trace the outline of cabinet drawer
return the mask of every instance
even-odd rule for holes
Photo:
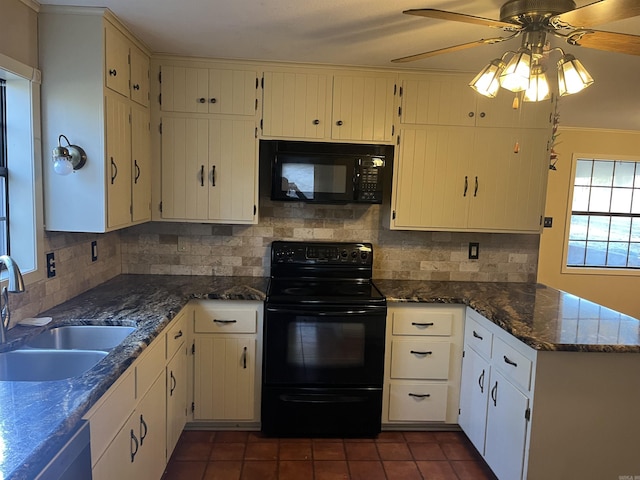
[[[168,331],[166,335],[166,359],[170,360],[181,345],[184,343],[186,335],[186,324],[185,319],[186,315],[180,313],[176,320],[174,320],[173,325]]]
[[[449,367],[451,344],[448,342],[432,342],[417,340],[398,340],[394,339],[392,342],[391,355],[391,378],[398,378],[423,379],[448,379]]]
[[[389,412],[389,421],[446,421],[447,399],[447,392],[448,386],[445,384],[428,384],[400,385],[390,384]]]
[[[436,311],[430,311],[426,310],[401,311],[394,311],[392,319],[393,325],[392,331],[393,335],[422,335],[445,336],[451,335],[454,314],[452,312]]]
[[[494,338],[492,363],[498,367],[503,372],[507,378],[512,380],[519,385],[527,390],[530,388],[530,383],[532,363],[528,358],[500,339],[501,338]]]
[[[197,333],[255,333],[257,325],[257,311],[253,308],[241,309],[243,308],[226,309],[216,306],[204,305],[201,303],[197,303],[195,309],[195,320],[194,331]]]
[[[493,335],[490,331],[482,326],[468,315],[466,318],[467,324],[465,330],[465,336],[464,340],[465,344],[473,347],[476,351],[487,359],[491,358],[491,351]]]
[[[140,399],[151,386],[159,374],[164,370],[165,362],[165,347],[163,338],[156,338],[145,351],[136,364],[136,398]]]

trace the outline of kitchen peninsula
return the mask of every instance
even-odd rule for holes
[[[263,301],[268,279],[257,277],[236,277],[121,275],[42,314],[54,318],[51,325],[89,323],[137,325],[139,329],[86,374],[78,378],[52,382],[0,382],[0,400],[1,404],[0,435],[4,444],[4,454],[0,462],[0,475],[6,480],[32,479],[56,453],[78,426],[81,419],[126,369],[165,328],[179,311],[192,299],[246,300]],[[620,412],[622,401],[637,403],[640,396],[640,358],[633,353],[640,353],[640,324],[637,320],[568,294],[541,285],[512,283],[438,282],[390,280],[374,281],[390,302],[443,303],[466,305],[536,352],[539,371],[550,358],[554,365],[567,364],[566,371],[557,370],[551,380],[554,385],[544,385],[538,380],[535,388],[560,388],[575,367],[574,357],[603,367],[581,373],[581,379],[588,376],[593,389],[597,391],[601,380],[605,389],[619,383],[621,390],[605,392],[610,404],[588,413],[589,398],[581,395],[568,399],[575,410],[584,415],[582,426],[584,432],[572,433],[585,437],[590,430],[597,437],[593,421],[598,417],[605,418],[615,425],[614,419],[624,415],[628,426],[640,423],[638,409]],[[567,408],[564,398],[542,395],[535,398],[537,408],[532,413],[532,434],[556,424],[557,431],[546,442],[559,442],[572,432],[564,430],[557,415],[553,415],[545,422],[536,416],[536,411],[547,411],[546,401],[557,401],[560,409]],[[614,447],[638,449],[630,431],[607,431],[605,440]],[[9,342],[3,349],[16,348],[42,328],[17,327],[9,331]],[[543,446],[531,442],[530,459]],[[569,455],[566,459],[567,469],[577,460]],[[581,462],[588,456],[583,450]],[[617,370],[623,364],[627,370]],[[535,478],[530,466],[530,478]]]

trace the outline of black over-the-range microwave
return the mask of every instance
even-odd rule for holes
[[[337,204],[346,203],[366,203],[377,204],[382,203],[383,195],[389,190],[393,158],[393,145],[381,145],[290,141],[262,141],[261,142],[261,162],[269,162],[271,170],[271,200]]]

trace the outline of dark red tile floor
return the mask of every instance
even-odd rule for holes
[[[494,476],[463,433],[459,432],[383,432],[375,439],[317,439],[265,438],[258,432],[215,431],[184,431],[166,469],[162,480],[495,480]]]

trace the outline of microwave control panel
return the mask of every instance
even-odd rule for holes
[[[385,165],[384,158],[376,157],[359,159],[358,164],[357,193],[356,191],[357,200],[361,201],[378,202],[382,201],[383,188],[382,169]]]

